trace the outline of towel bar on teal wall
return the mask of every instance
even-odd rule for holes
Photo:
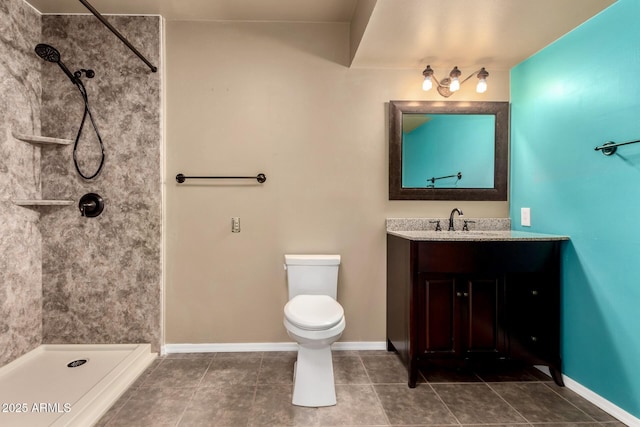
[[[632,141],[620,143],[615,143],[610,141],[600,146],[596,147],[595,146],[595,151],[602,150],[603,155],[609,156],[615,153],[617,149],[618,146],[621,146],[640,142],[640,140],[634,140],[636,141]]]
[[[459,181],[462,177],[462,173],[460,172],[456,173],[458,174],[448,175],[449,176],[433,177],[426,180],[431,183],[434,184],[436,180],[444,179],[449,178],[457,178]]]

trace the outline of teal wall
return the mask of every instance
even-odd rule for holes
[[[462,172],[462,178],[459,182],[456,178],[438,180],[434,183],[437,188],[494,188],[494,176],[493,172],[494,156],[495,115],[467,115],[429,114],[432,119],[408,133],[403,134],[403,169],[402,185],[406,188],[421,188],[427,186],[429,178],[453,175]]]
[[[640,139],[640,0],[619,0],[615,4],[513,69],[511,73],[512,131],[511,136],[511,214],[513,228],[570,235],[571,239],[563,256],[562,355],[566,375],[636,417],[640,417],[640,143],[619,148],[617,153],[607,158],[593,148],[607,141],[623,142]],[[531,228],[519,227],[520,207],[531,207]]]

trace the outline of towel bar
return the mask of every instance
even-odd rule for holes
[[[257,174],[257,176],[186,176],[181,173],[176,175],[176,181],[179,183],[183,183],[187,179],[256,179],[258,183],[264,183],[266,180],[266,175],[262,173]]]
[[[634,140],[636,141],[632,141],[620,143],[615,143],[610,141],[600,146],[595,147],[595,151],[602,150],[603,155],[609,156],[615,153],[617,149],[617,147],[621,146],[640,142],[640,140]]]

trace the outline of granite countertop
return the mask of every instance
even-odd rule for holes
[[[507,230],[485,231],[429,231],[421,230],[399,231],[392,231],[388,230],[387,233],[393,235],[407,239],[417,241],[541,241],[564,240],[570,240],[567,236]]]
[[[455,231],[447,231],[448,225],[448,218],[387,218],[387,234],[415,241],[548,241],[569,240],[569,236],[561,235],[547,234],[510,230],[510,220],[506,218],[476,218],[456,217],[454,221]],[[435,221],[439,221],[443,231],[435,231]],[[469,231],[462,231],[465,219],[468,223]]]

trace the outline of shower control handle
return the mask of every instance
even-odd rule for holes
[[[81,197],[79,202],[78,207],[83,217],[95,217],[101,214],[104,208],[104,202],[101,196],[95,193],[87,193]]]
[[[81,216],[86,216],[85,213],[86,210],[91,210],[95,209],[96,204],[95,201],[90,201],[88,202],[82,203],[80,206]]]

